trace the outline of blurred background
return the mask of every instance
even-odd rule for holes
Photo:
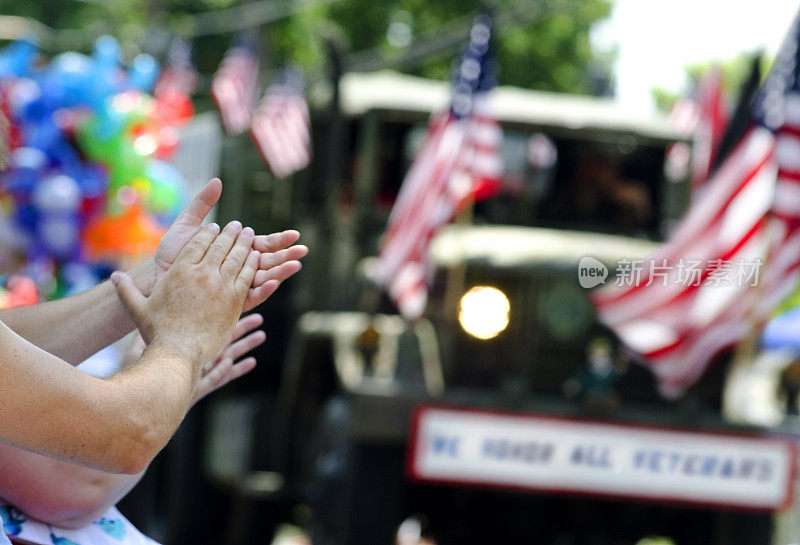
[[[260,307],[268,340],[256,350],[257,369],[199,403],[119,509],[143,532],[162,543],[471,544],[493,542],[556,545],[787,545],[800,542],[800,512],[795,497],[800,379],[795,194],[782,181],[800,179],[792,141],[778,155],[775,135],[800,135],[789,103],[798,82],[796,2],[749,6],[702,0],[655,5],[629,0],[393,0],[65,0],[61,3],[5,0],[0,22],[0,95],[9,124],[9,161],[0,178],[0,310],[76,294],[147,256],[194,192],[216,175],[225,183],[214,221],[240,220],[262,234],[297,228],[310,251],[303,270]],[[117,369],[121,348],[111,347],[83,367],[105,376]]]

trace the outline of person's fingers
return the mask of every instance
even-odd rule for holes
[[[227,345],[221,349],[216,358],[217,360],[226,356],[226,351],[230,345],[248,333],[260,326],[263,322],[263,316],[257,313],[252,313],[240,319],[237,323]]]
[[[222,189],[222,183],[218,178],[214,178],[198,193],[194,197],[187,207],[182,211],[176,219],[174,223],[187,225],[200,226],[202,222],[208,214],[213,206],[217,203],[221,195]]]
[[[228,363],[229,360],[226,360],[225,365],[214,370],[215,375],[213,379],[207,392],[204,392],[203,396],[224,386],[234,380],[240,377],[254,369],[257,362],[254,357],[249,357],[235,363]]]
[[[270,252],[275,252],[289,246],[298,240],[300,236],[299,232],[295,230],[287,230],[282,232],[265,235],[259,235],[255,237],[253,248],[263,253]]]
[[[237,340],[249,332],[260,326],[264,320],[262,314],[254,313],[241,318],[238,322],[231,337],[232,342]]]
[[[235,278],[241,273],[244,266],[252,250],[253,230],[249,227],[245,227],[239,234],[234,244],[223,261],[220,266],[220,270],[224,278]]]
[[[224,378],[222,383],[220,386],[224,385],[240,377],[249,372],[256,367],[257,361],[255,357],[248,357],[234,364]]]
[[[138,323],[139,318],[142,314],[146,303],[146,299],[129,276],[125,273],[120,271],[116,271],[110,277],[111,281],[115,288],[119,297],[123,304],[134,319],[134,321]]]
[[[198,230],[189,242],[182,248],[175,261],[180,262],[199,263],[203,258],[211,245],[217,237],[219,233],[219,225],[212,223]]]
[[[224,358],[217,360],[209,366],[203,369],[198,387],[199,398],[201,398],[209,393],[219,387],[223,380],[225,375],[229,373],[234,362],[228,358]]]
[[[280,282],[276,280],[269,280],[257,287],[250,289],[244,305],[244,311],[247,311],[256,307],[265,301],[276,291],[280,284]]]
[[[227,224],[209,247],[203,259],[204,263],[210,266],[219,268],[238,239],[239,234],[242,230],[242,224],[238,221],[232,221]]]
[[[254,357],[248,357],[234,364],[230,359],[226,358],[217,362],[213,367],[209,368],[199,382],[192,404],[196,403],[205,396],[249,372],[256,367],[257,362]]]
[[[249,357],[235,363],[228,367],[224,375],[221,376],[216,384],[215,383],[214,389],[218,389],[249,372],[256,367],[257,360],[253,357]]]
[[[248,335],[242,339],[229,345],[223,352],[223,357],[237,360],[242,356],[265,342],[266,338],[266,333],[262,331],[257,331]]]
[[[259,253],[253,249],[248,256],[236,279],[236,287],[237,291],[241,296],[245,296],[248,293],[254,279],[258,265]]]
[[[298,272],[302,269],[302,264],[298,261],[290,261],[266,270],[258,270],[255,275],[254,279],[253,286],[259,286],[270,280],[275,280],[282,282]]]
[[[308,254],[308,248],[303,245],[297,245],[275,252],[261,254],[259,265],[259,269],[266,270],[286,262],[301,259]]]

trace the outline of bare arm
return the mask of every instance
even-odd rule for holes
[[[0,465],[5,468],[0,485],[0,499],[15,506],[31,518],[63,528],[79,528],[89,524],[127,494],[140,480],[145,471],[133,475],[109,473],[54,459],[0,443]]]
[[[202,228],[181,251],[175,263],[156,285],[150,298],[145,298],[127,275],[116,273],[112,277],[120,297],[131,314],[148,346],[138,362],[105,381],[85,375],[65,362],[25,341],[6,326],[0,323],[0,399],[4,400],[0,414],[0,441],[62,459],[114,472],[137,473],[143,470],[166,443],[188,410],[203,363],[210,361],[230,338],[258,268],[259,252],[252,251],[253,231],[232,223],[217,237],[218,226]],[[277,288],[277,281],[270,280],[271,289]]]
[[[4,325],[0,324],[0,398],[4,401],[0,413],[0,441],[55,457],[116,472],[133,473],[140,472],[163,446],[182,418],[194,388],[194,368],[200,364],[169,344],[155,345],[130,369],[105,381],[88,376],[65,362],[27,342]]]
[[[35,454],[24,450],[0,444],[0,466],[3,470],[0,480],[0,500],[14,505],[28,516],[49,524],[64,528],[80,528],[96,520],[130,491],[142,477],[143,472],[134,475],[116,474],[89,468]],[[198,401],[204,395],[245,374],[256,365],[253,357],[231,363],[265,341],[265,334],[259,331],[240,338],[264,322],[260,315],[252,314],[240,320],[229,345],[219,354],[207,373],[199,379],[193,402]],[[132,360],[138,359],[144,346],[140,338],[142,344],[134,348]]]
[[[98,351],[116,341],[134,329],[134,325],[116,294],[115,287],[109,282],[104,282],[85,292],[65,299],[31,306],[0,311],[0,321],[29,342],[71,364],[76,365]],[[128,273],[142,292],[149,294],[154,273],[153,259],[148,260]]]

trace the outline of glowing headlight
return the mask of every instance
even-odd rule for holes
[[[476,286],[467,291],[461,298],[459,306],[459,322],[464,330],[469,334],[477,338],[485,340],[495,337],[507,327],[509,322],[510,304],[508,299],[503,292],[495,288],[486,286]]]

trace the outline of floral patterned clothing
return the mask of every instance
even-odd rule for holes
[[[0,528],[5,527],[5,532],[44,545],[160,545],[141,533],[113,506],[99,519],[81,528],[75,529],[60,528],[29,518],[13,506],[7,505],[0,505]],[[0,537],[0,545],[7,545],[6,537]]]

